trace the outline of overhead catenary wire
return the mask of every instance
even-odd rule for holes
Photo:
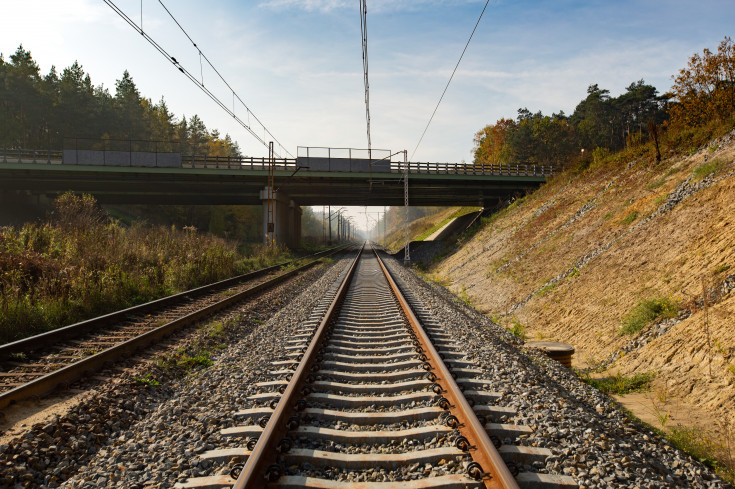
[[[293,156],[272,134],[242,100],[213,65],[170,12],[160,0],[158,0],[169,15],[184,33],[198,51],[200,58],[205,60],[213,70],[229,89],[246,110],[248,117],[248,121],[247,125],[235,112],[234,107],[231,109],[203,84],[203,78],[200,80],[182,65],[158,43],[140,27],[123,11],[111,0],[103,0],[108,6],[149,42],[152,46],[213,101],[236,121],[240,125],[245,129],[257,140],[267,148],[269,145],[267,136],[270,135],[273,141],[277,143],[280,148],[293,158]],[[255,121],[263,128],[264,136],[262,137],[251,128],[250,119],[251,114]],[[280,158],[281,154],[275,154]]]
[[[491,0],[487,0],[471,33],[457,62],[452,73],[432,114],[418,142],[411,155],[411,160],[412,160],[426,133],[446,93],[453,78],[464,55],[484,14],[485,11]]]
[[[187,38],[197,50],[200,56],[200,63],[202,57],[220,79],[227,87],[247,111],[249,117],[251,114],[256,121],[279,147],[292,157],[293,156],[264,125],[248,107],[240,97],[212,63],[209,59],[201,50],[188,33],[161,0],[158,0],[160,4],[166,12]]]
[[[366,22],[367,10],[366,0],[360,0],[361,31],[362,39],[362,56],[363,62],[365,99],[366,119],[367,136],[368,156],[369,160],[371,160],[371,144],[370,121],[369,98],[369,72],[368,61],[367,26]]]

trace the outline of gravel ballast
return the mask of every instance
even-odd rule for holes
[[[214,364],[207,368],[195,367],[184,377],[161,378],[158,373],[159,386],[137,381],[148,371],[144,365],[137,372],[124,374],[96,387],[85,400],[65,414],[44,425],[35,425],[19,438],[0,448],[0,487],[62,487],[69,488],[116,487],[121,488],[172,487],[175,482],[211,473],[211,462],[199,462],[196,455],[210,449],[237,445],[219,435],[220,429],[235,425],[234,413],[243,407],[247,396],[255,392],[254,383],[266,379],[265,371],[270,363],[284,356],[285,340],[308,315],[352,258],[342,256],[332,267],[315,269],[223,315],[243,321],[238,340],[213,355]]]
[[[542,473],[554,473],[572,476],[579,484],[580,489],[605,488],[730,488],[712,470],[671,446],[654,432],[629,420],[625,414],[616,408],[614,401],[606,395],[581,382],[573,372],[534,350],[521,350],[521,342],[491,320],[464,304],[442,287],[426,283],[392,257],[386,257],[386,264],[413,305],[421,301],[424,312],[418,311],[419,318],[437,320],[454,338],[477,367],[485,371],[490,389],[504,394],[498,404],[516,409],[517,414],[502,422],[531,426],[534,431],[532,435],[520,438],[519,444],[549,448],[555,455],[533,469]]]
[[[149,385],[132,380],[132,374],[100,387],[70,413],[47,424],[32,427],[22,438],[0,448],[0,487],[128,488],[169,487],[188,478],[229,473],[231,461],[214,463],[197,457],[205,451],[243,445],[243,439],[221,437],[220,430],[243,423],[234,413],[254,404],[246,399],[258,391],[254,383],[273,379],[267,373],[273,361],[284,359],[286,342],[308,317],[353,257],[343,257],[327,270],[314,270],[311,285],[290,286],[288,296],[265,300],[287,304],[268,319],[243,328],[241,339],[216,353],[213,366],[193,370],[189,375]],[[422,301],[417,316],[439,322],[478,368],[484,371],[490,389],[503,394],[497,404],[517,410],[501,422],[531,426],[534,432],[519,439],[518,444],[549,448],[555,456],[524,470],[572,476],[583,488],[728,488],[711,470],[672,447],[654,433],[629,421],[607,396],[579,381],[573,373],[537,352],[521,350],[519,341],[487,318],[463,304],[443,288],[426,283],[389,256],[386,263],[411,302]]]

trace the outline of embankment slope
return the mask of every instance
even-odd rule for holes
[[[436,278],[450,282],[453,292],[468,296],[477,309],[502,320],[516,319],[526,326],[527,338],[559,340],[576,347],[575,367],[606,366],[608,373],[656,372],[655,388],[662,398],[672,396],[724,419],[735,414],[735,293],[729,291],[735,286],[735,130],[686,156],[671,158],[656,166],[646,157],[634,161],[598,164],[578,175],[562,175],[494,216],[465,245],[431,269]],[[620,333],[622,320],[642,301],[657,298],[677,299],[682,310],[678,318],[653,324],[632,335]],[[712,304],[705,313],[701,300],[704,279]]]

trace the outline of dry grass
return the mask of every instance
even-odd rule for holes
[[[48,223],[0,228],[0,343],[8,342],[109,312],[222,279],[278,260],[284,250],[253,248],[251,256],[243,257],[237,250],[236,243],[195,231],[135,224],[127,229],[110,220],[90,197],[67,195],[58,200],[54,214]]]

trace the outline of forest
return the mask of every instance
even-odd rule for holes
[[[49,149],[57,150],[77,146],[95,150],[101,143],[111,150],[118,144],[127,149],[131,140],[141,150],[175,151],[185,154],[207,154],[211,156],[241,156],[238,145],[227,133],[224,137],[215,129],[209,129],[197,115],[177,117],[170,111],[163,98],[156,104],[141,94],[127,69],[116,82],[114,96],[104,85],[94,86],[90,76],[77,61],[59,73],[54,66],[44,77],[30,52],[21,46],[6,60],[0,53],[0,148]],[[134,220],[143,220],[151,224],[188,226],[242,242],[259,242],[262,238],[262,211],[260,206],[118,206],[110,211],[128,225]],[[302,228],[305,236],[322,236],[322,225],[310,208],[303,208]]]
[[[612,98],[610,91],[593,84],[588,87],[586,97],[578,103],[573,113],[567,116],[563,111],[548,116],[539,111],[534,113],[525,108],[518,110],[516,119],[502,118],[478,131],[474,138],[474,164],[532,164],[568,167],[576,164],[587,165],[609,154],[653,141],[659,152],[659,136],[670,135],[674,143],[693,144],[688,129],[715,124],[726,125],[735,113],[735,43],[727,36],[713,53],[708,49],[691,57],[687,67],[680,70],[670,91],[660,95],[656,88],[642,80],[631,83],[621,95]]]
[[[116,82],[114,96],[104,85],[94,86],[90,76],[77,61],[59,73],[54,65],[45,76],[29,51],[21,45],[7,60],[0,53],[0,147],[12,148],[61,150],[74,144],[83,144],[90,146],[103,140],[110,144],[123,141],[137,141],[139,145],[149,141],[163,142],[166,146],[159,146],[158,150],[165,150],[191,154],[207,154],[213,156],[240,156],[240,148],[227,133],[224,137],[215,129],[209,130],[197,115],[177,117],[171,112],[163,98],[156,103],[141,95],[127,69]]]

